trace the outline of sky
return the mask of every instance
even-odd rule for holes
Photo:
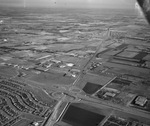
[[[3,6],[20,6],[25,7],[23,6],[29,7],[33,7],[31,6],[36,7],[69,7],[78,8],[76,7],[81,8],[133,8],[135,3],[135,0],[0,0],[0,5]]]

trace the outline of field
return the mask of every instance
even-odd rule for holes
[[[0,66],[0,76],[11,78],[9,77],[15,77],[17,74],[17,70],[14,68],[7,66],[8,67],[4,66]]]
[[[134,10],[118,9],[99,9],[47,8],[13,8],[0,8],[0,126],[26,126],[38,122],[41,126],[43,122],[48,125],[52,123],[57,126],[98,126],[98,124],[104,126],[115,125],[119,126],[128,125],[133,122],[137,125],[147,124],[146,126],[150,125],[149,117],[150,81],[149,57],[150,51],[150,28],[143,17],[138,17]],[[135,99],[139,95],[148,99],[146,109],[138,106],[134,105]]]
[[[69,106],[68,110],[67,111],[62,120],[63,121],[68,123],[72,125],[73,126],[79,125],[80,126],[86,126],[97,125],[103,120],[105,116],[91,112],[80,108],[77,108],[73,106]],[[89,119],[90,117],[90,121]],[[72,114],[73,113],[75,114]]]
[[[102,87],[101,85],[90,83],[88,82],[83,89],[83,91],[87,93],[88,94],[93,94],[94,93]]]
[[[41,73],[41,74],[33,76],[34,77],[29,78],[29,80],[34,81],[40,83],[44,84],[42,85],[50,86],[55,84],[64,85],[69,85],[74,82],[74,79],[70,77],[64,77],[64,74],[58,73]]]

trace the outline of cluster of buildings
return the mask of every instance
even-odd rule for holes
[[[92,63],[89,69],[92,70],[93,70],[101,65],[103,63],[99,62],[98,63],[96,62],[92,62]]]
[[[35,99],[33,94],[25,89],[21,86],[9,81],[3,80],[0,84],[0,96],[5,97],[3,98],[0,97],[0,109],[5,112],[7,116],[5,116],[0,113],[0,124],[2,125],[7,124],[12,125],[16,123],[17,121],[22,120],[22,118],[21,116],[17,116],[23,113],[29,113],[27,114],[41,117],[42,121],[44,116],[46,118],[49,114],[49,110],[48,105],[45,105],[41,103],[43,102],[36,99]],[[29,121],[31,126],[39,126],[41,123],[41,121],[33,121],[35,119],[32,119]],[[10,99],[11,103],[11,104],[8,102]],[[18,117],[20,118],[15,118]]]

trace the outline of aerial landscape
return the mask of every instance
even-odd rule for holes
[[[134,9],[100,9],[96,9],[48,8],[16,8],[12,7],[8,8],[2,7],[0,9],[0,126],[150,126],[150,27],[144,16],[139,16]]]

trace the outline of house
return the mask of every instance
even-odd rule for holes
[[[51,61],[58,64],[59,63],[63,62],[58,60],[54,59],[49,60]]]
[[[115,97],[117,95],[115,93],[107,92],[102,96],[107,97]]]
[[[135,100],[135,104],[136,104],[143,107],[147,102],[149,100],[147,98],[142,96],[138,96]]]
[[[44,72],[49,70],[49,69],[41,67],[38,67],[34,69],[37,70]]]

